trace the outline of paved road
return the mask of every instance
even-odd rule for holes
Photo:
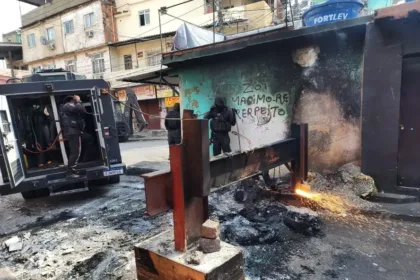
[[[127,166],[137,164],[144,162],[155,162],[168,161],[169,155],[169,150],[168,145],[166,140],[156,140],[154,141],[130,141],[125,143],[121,143],[120,145],[123,161]]]

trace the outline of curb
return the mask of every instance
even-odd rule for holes
[[[368,200],[373,202],[388,203],[397,204],[414,203],[419,201],[418,196],[404,195],[392,193],[379,193],[369,198]]]
[[[420,223],[420,215],[415,215],[403,214],[395,213],[384,210],[362,210],[361,209],[360,214],[370,217],[382,219],[386,219],[403,221],[410,222]]]
[[[126,175],[131,176],[141,176],[141,175],[157,171],[159,170],[154,168],[148,167],[144,167],[132,166],[128,166],[126,171]]]
[[[163,138],[162,137],[158,138],[159,137],[154,138],[138,137],[130,137],[129,140],[134,141],[152,141],[161,140],[165,140],[169,139],[167,137]]]

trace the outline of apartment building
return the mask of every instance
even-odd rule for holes
[[[119,41],[110,45],[111,65],[112,72],[104,76],[109,81],[112,87],[121,93],[122,99],[125,99],[124,88],[130,85],[136,94],[143,112],[164,117],[167,111],[167,107],[174,104],[174,91],[169,87],[161,84],[145,85],[123,83],[118,80],[124,77],[159,68],[162,53],[171,52],[173,37],[177,30],[182,24],[187,23],[211,30],[216,24],[224,28],[216,28],[216,31],[226,34],[233,34],[268,26],[272,23],[272,7],[268,2],[259,0],[221,0],[221,7],[218,7],[219,0],[214,3],[210,0],[195,0],[187,2],[180,0],[168,0],[164,1],[152,0],[116,0],[116,10],[114,15]],[[159,119],[150,119],[146,116],[149,123],[149,128],[159,128],[163,126]],[[167,10],[159,13],[160,9],[165,10],[165,6]],[[219,24],[220,18],[224,24]],[[222,19],[220,17],[219,8],[221,11]]]
[[[116,42],[118,38],[113,15],[116,4],[111,0],[53,0],[22,16],[22,27],[21,31],[24,62],[29,65],[29,70],[34,71],[41,69],[62,68],[85,75],[89,78],[102,78],[107,72],[111,72],[111,59],[108,44]]]

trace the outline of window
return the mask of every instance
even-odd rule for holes
[[[103,53],[99,53],[101,54],[96,54],[92,55],[92,59],[93,73],[96,74],[105,72],[105,64],[104,57]]]
[[[55,36],[54,29],[52,26],[51,28],[47,28],[46,31],[46,37],[47,41],[51,41],[55,40]]]
[[[125,70],[133,69],[132,60],[132,55],[124,55],[124,60]]]
[[[91,26],[95,25],[95,20],[94,13],[90,13],[84,16],[84,27],[86,28],[93,27]]]
[[[30,48],[34,48],[36,46],[35,39],[35,34],[30,34],[27,36],[28,42],[28,47]]]
[[[68,21],[64,22],[64,30],[65,34],[69,34],[74,33],[74,25],[73,20]]]
[[[10,131],[10,123],[9,123],[6,111],[0,111],[0,116],[2,124],[2,127],[3,133],[10,133],[11,129]]]
[[[66,64],[65,67],[67,71],[73,72],[77,72],[76,61],[77,60],[68,60],[67,62],[66,60]]]
[[[144,26],[150,24],[150,10],[144,10],[139,12],[139,18],[140,26]]]
[[[156,50],[152,51],[148,51],[147,54],[147,65],[149,66],[153,66],[160,65],[161,63],[161,54],[160,50]]]

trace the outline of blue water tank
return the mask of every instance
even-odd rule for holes
[[[358,0],[330,0],[321,4],[313,6],[303,14],[303,22],[304,26],[312,26],[334,22],[358,17],[360,13],[364,6],[363,2]]]

